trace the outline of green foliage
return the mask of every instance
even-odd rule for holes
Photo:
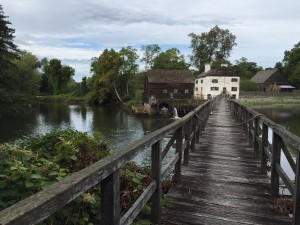
[[[65,177],[72,173],[80,170],[102,158],[106,157],[109,153],[107,146],[98,132],[92,137],[84,133],[69,129],[62,131],[55,130],[45,135],[40,135],[33,137],[29,137],[11,144],[8,143],[0,145],[0,209],[5,208],[26,197],[36,192],[46,188],[53,183],[61,180]],[[85,193],[52,217],[45,221],[44,224],[88,224],[99,218],[97,217],[100,198],[94,193],[99,193],[99,187],[95,187]],[[93,220],[88,213],[94,213]]]
[[[25,138],[12,143],[7,143],[0,145],[0,210],[5,208],[30,195],[46,188],[55,182],[60,181],[67,176],[84,168],[107,156],[109,153],[107,145],[103,140],[100,133],[95,133],[92,137],[82,132],[68,129],[66,130],[54,130],[48,134]],[[101,217],[100,210],[100,185],[96,185],[70,203],[62,209],[41,223],[44,225],[75,225],[80,224],[84,225],[95,224],[99,224]],[[120,175],[120,203],[122,212],[128,209],[137,199],[151,181],[149,166],[138,166],[134,163],[130,162],[121,168]],[[149,224],[150,207],[148,203],[139,214],[137,220],[137,224]],[[163,194],[169,188],[172,181],[168,180],[163,182]]]
[[[0,6],[0,57],[0,88],[2,88],[1,86],[4,79],[9,79],[9,75],[4,77],[5,74],[4,71],[12,66],[12,62],[16,59],[17,59],[17,51],[18,51],[17,47],[13,42],[15,30],[9,27],[11,24],[11,22],[7,20],[7,16],[4,15],[3,8],[1,4]]]
[[[43,82],[43,90],[47,91],[52,90],[54,95],[59,94],[66,93],[67,87],[67,85],[71,78],[75,74],[75,70],[71,67],[67,65],[62,65],[60,60],[58,59],[52,59],[48,62],[46,58],[43,63],[43,71],[44,75],[42,80]]]
[[[137,53],[137,49],[130,47],[132,46],[128,46],[125,48],[123,47],[119,52],[122,59],[122,64],[120,70],[120,72],[118,78],[118,86],[121,91],[126,94],[126,96],[134,95],[134,78],[136,75],[138,71],[138,65],[135,61],[139,58]]]
[[[159,55],[154,58],[153,63],[152,69],[180,69],[178,70],[188,69],[188,65],[185,62],[184,56],[183,56],[177,48],[172,48],[165,51],[166,52],[161,52]]]
[[[244,57],[243,56],[240,60],[236,60],[236,66],[235,64],[232,68],[236,74],[240,76],[242,80],[243,79],[248,79],[248,80],[252,78],[258,71],[263,70],[263,68],[259,66],[257,66],[257,63],[253,62],[248,62],[248,59]]]
[[[16,73],[18,77],[18,81],[15,85],[18,87],[18,91],[24,94],[29,94],[34,96],[39,93],[39,87],[41,78],[41,74],[38,70],[39,66],[39,61],[37,57],[25,51],[21,51],[19,59],[15,61],[16,68],[17,68],[15,72]]]
[[[295,85],[298,89],[300,86],[300,68],[299,64],[300,58],[300,42],[294,45],[294,46],[291,50],[287,51],[284,52],[284,56],[283,63],[284,67],[283,69],[284,73],[288,78],[292,85]]]
[[[240,90],[243,91],[258,91],[259,89],[259,88],[256,83],[253,82],[249,80],[243,79],[241,79],[240,82]]]
[[[87,101],[85,97],[81,96],[76,96],[72,94],[61,94],[59,95],[53,95],[39,96],[37,99],[42,102],[57,102],[74,103],[86,103]]]
[[[122,103],[122,101],[116,88],[116,84],[118,77],[123,61],[120,54],[113,49],[109,50],[105,49],[101,55],[97,58],[92,58],[91,68],[91,72],[94,74],[91,80],[92,90],[98,103],[104,103],[113,102],[117,97]]]
[[[147,70],[153,67],[155,57],[157,57],[161,50],[161,49],[158,44],[153,44],[149,45],[146,45],[142,46],[142,51],[144,51],[143,58],[140,60],[145,63],[145,70]]]
[[[228,29],[224,30],[220,28],[217,25],[208,32],[201,33],[201,35],[193,34],[195,33],[190,33],[189,36],[191,39],[191,43],[192,53],[190,57],[191,63],[200,71],[204,70],[204,65],[209,62],[226,60],[230,55],[232,49],[236,44],[235,40],[236,38]]]

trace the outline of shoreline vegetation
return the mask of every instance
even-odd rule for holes
[[[260,92],[253,92],[241,93],[240,97],[237,101],[244,105],[250,107],[264,106],[281,105],[285,105],[290,104],[288,105],[296,104],[300,104],[300,93],[295,91],[294,93],[282,93],[276,94]]]
[[[110,155],[116,151],[110,148],[108,144],[103,138],[100,132],[96,132],[92,137],[85,132],[81,132],[71,129],[65,130],[54,130],[48,134],[31,137],[25,137],[12,143],[8,143],[0,144],[0,211],[31,195],[44,189],[70,175]],[[60,210],[42,222],[41,225],[63,224],[68,225],[80,224],[85,225],[98,224],[101,218],[100,211],[101,192],[99,183],[80,196]],[[121,168],[120,175],[120,199],[121,213],[124,213],[135,201],[141,194],[151,181],[150,173],[151,169],[148,165],[138,165],[131,161]],[[134,224],[149,224],[150,207],[148,202],[138,216]],[[170,177],[162,182],[162,194],[166,194],[173,182]],[[167,204],[167,199],[164,199],[163,204]]]

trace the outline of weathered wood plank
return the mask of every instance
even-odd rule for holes
[[[182,168],[181,183],[171,188],[168,194],[171,202],[170,206],[164,207],[162,215],[162,224],[168,225],[199,224],[226,225],[235,224],[282,225],[291,225],[291,219],[287,216],[279,215],[270,208],[273,203],[273,199],[270,195],[270,178],[260,173],[261,162],[255,159],[252,148],[249,148],[247,138],[241,126],[235,126],[237,123],[234,115],[231,114],[225,101],[221,101],[213,113],[208,120],[199,142],[195,146],[195,152],[190,152],[189,166]],[[247,116],[243,112],[241,116]]]

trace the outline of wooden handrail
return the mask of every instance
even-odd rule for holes
[[[8,225],[27,224],[25,225],[37,224],[57,211],[96,184],[101,183],[101,202],[102,224],[109,225],[120,225],[130,224],[149,199],[151,200],[151,204],[152,210],[151,219],[154,224],[159,223],[160,219],[160,213],[161,181],[175,165],[175,172],[174,176],[176,182],[180,181],[182,158],[188,161],[188,155],[190,150],[198,139],[195,134],[200,134],[209,115],[218,97],[203,104],[182,118],[160,129],[149,134],[127,146],[123,150],[101,160],[71,175],[43,190],[5,209],[0,212],[0,225]],[[119,176],[119,171],[122,166],[131,160],[138,154],[146,149],[147,147],[151,147],[151,161],[152,181],[142,194],[122,218],[120,218]],[[171,147],[171,145],[176,142],[176,147],[175,155],[170,160],[164,168],[162,168],[162,160]],[[172,134],[170,141],[163,151],[161,144],[162,139]],[[185,150],[182,146],[188,146]]]
[[[230,107],[234,114],[239,118],[240,123],[246,122],[248,114],[254,121],[243,124],[248,133],[249,140],[249,144],[254,143],[252,146],[254,150],[253,156],[261,158],[261,163],[262,171],[266,170],[268,159],[271,163],[271,185],[270,189],[273,196],[279,196],[279,189],[280,179],[282,180],[290,192],[294,199],[293,220],[293,225],[300,224],[300,147],[300,137],[299,137],[283,128],[281,125],[277,124],[271,120],[260,114],[256,111],[243,105],[235,100],[228,100]],[[280,161],[282,153],[287,157],[287,161],[295,174],[295,182],[287,176],[281,165]],[[296,160],[294,160],[287,146],[293,146],[296,150]],[[272,139],[271,144],[268,138],[269,131],[272,131]],[[270,145],[272,149],[268,149]]]

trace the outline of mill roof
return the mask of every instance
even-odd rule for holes
[[[191,71],[189,70],[177,70],[159,69],[155,69],[145,72],[146,77],[148,77],[148,82],[151,83],[194,83],[194,79]]]
[[[263,83],[267,81],[276,71],[277,73],[277,69],[271,69],[273,70],[260,71],[255,74],[251,79],[251,81],[255,82],[256,83]]]
[[[237,77],[238,75],[231,69],[227,67],[222,67],[218,69],[213,69],[206,72],[204,72],[197,76],[197,78],[205,77],[210,76],[220,76],[233,77]]]

